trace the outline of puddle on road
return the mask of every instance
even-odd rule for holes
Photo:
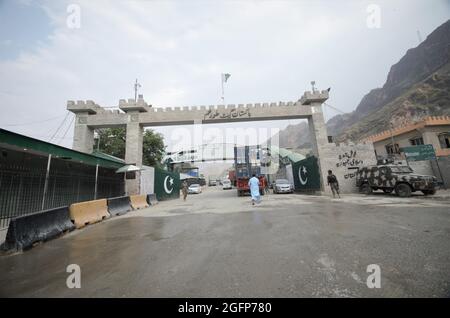
[[[187,214],[191,212],[186,209],[172,209],[168,211],[168,213],[181,214]]]
[[[153,241],[158,241],[168,239],[171,237],[164,237],[159,234],[161,233],[149,233],[147,234],[142,236],[142,237],[149,238]]]

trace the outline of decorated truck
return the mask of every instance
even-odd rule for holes
[[[261,174],[260,153],[259,155],[260,150],[259,146],[245,146],[241,147],[234,147],[234,157],[235,179],[237,192],[238,196],[242,196],[246,194],[249,194],[250,190],[248,184],[250,178],[254,175],[258,178],[260,182],[260,186],[259,186],[261,195],[264,195],[266,185],[267,181],[264,175]]]

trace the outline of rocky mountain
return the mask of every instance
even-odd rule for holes
[[[391,122],[394,127],[417,121],[427,116],[433,116],[450,115],[450,62],[443,67],[433,73],[424,80],[413,85],[399,96],[381,107],[369,113],[358,121],[350,125],[346,128],[338,133],[335,139],[338,141],[349,140],[356,141],[385,130],[389,130]]]
[[[327,122],[328,134],[334,136],[337,141],[351,140],[356,141],[365,137],[388,129],[391,122],[394,126],[432,115],[450,115],[450,19],[435,30],[418,46],[407,51],[400,61],[391,67],[384,85],[380,88],[376,88],[367,93],[353,112],[335,116]],[[308,131],[306,123],[300,124],[288,127],[280,133],[280,145],[296,148],[303,143]]]
[[[292,148],[296,149],[299,148],[310,147],[309,134],[309,128],[307,122],[301,122],[294,125],[289,125],[271,138],[273,144],[275,139],[275,138],[279,138],[279,147],[286,148]]]

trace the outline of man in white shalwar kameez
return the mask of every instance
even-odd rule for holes
[[[249,181],[248,184],[250,191],[250,192],[252,199],[252,205],[255,205],[255,202],[258,203],[260,202],[260,192],[259,187],[260,183],[258,177],[257,179],[254,173],[252,177]]]

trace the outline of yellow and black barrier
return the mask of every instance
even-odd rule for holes
[[[152,205],[156,205],[158,202],[156,195],[157,194],[148,194],[147,196],[147,200],[148,204],[152,206]]]
[[[125,214],[130,211],[132,210],[132,209],[129,196],[124,196],[120,197],[110,198],[107,199],[108,211],[109,212],[111,216],[116,216]]]
[[[37,242],[43,242],[57,237],[74,229],[75,227],[70,220],[68,206],[55,208],[13,218],[10,222],[5,241],[2,246],[2,250],[22,250],[30,248]]]
[[[141,209],[149,207],[149,204],[147,203],[147,199],[146,195],[131,195],[130,198],[131,205],[134,210]]]
[[[88,201],[76,203],[70,205],[70,217],[73,222],[77,228],[81,228],[88,224],[91,224],[99,222],[106,218],[108,218],[110,215],[108,211],[107,200],[105,199],[100,199],[98,200]]]

